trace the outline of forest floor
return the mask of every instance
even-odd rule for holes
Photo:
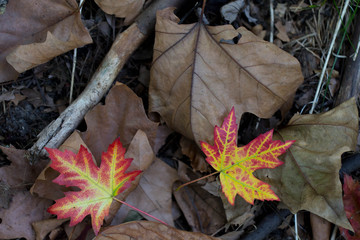
[[[273,42],[276,46],[293,56],[300,62],[301,70],[304,80],[297,90],[291,108],[284,117],[278,110],[271,119],[262,119],[251,113],[246,113],[242,116],[239,131],[238,145],[245,145],[262,133],[275,126],[283,126],[297,113],[306,114],[310,112],[324,63],[329,51],[338,19],[345,1],[273,0],[273,19],[272,21],[269,0],[251,0],[246,2],[235,15],[231,24],[236,28],[243,26],[264,40]],[[70,51],[21,74],[16,81],[1,83],[2,89],[0,115],[0,145],[25,150],[31,148],[36,141],[40,132],[63,112],[69,104],[71,84],[70,79],[74,53]],[[184,201],[174,193],[171,198],[174,224],[178,229],[201,232],[224,239],[284,239],[294,239],[295,231],[294,215],[287,210],[280,210],[275,202],[256,201],[254,206],[245,211],[248,216],[228,224],[224,210],[218,212],[213,218],[219,218],[214,226],[208,226],[207,219],[202,216],[202,211],[211,211],[206,208],[198,209],[190,204],[188,208],[181,206],[180,201]],[[76,99],[84,89],[111,46],[117,33],[126,29],[123,19],[106,14],[92,1],[86,1],[83,7],[82,19],[94,42],[78,49],[74,86],[72,99]],[[338,105],[337,98],[347,66],[348,59],[352,56],[357,45],[352,39],[357,16],[353,11],[355,7],[354,0],[343,20],[350,25],[341,27],[326,68],[325,83],[321,89],[319,101],[315,107],[314,113],[326,112]],[[195,164],[199,156],[196,144],[187,142],[183,139],[182,135],[168,128],[165,123],[160,123],[162,138],[155,140],[157,145],[155,155],[177,171],[184,164],[190,172],[188,179],[199,177],[211,172],[210,168],[204,168]],[[127,85],[142,101],[145,111],[149,114],[149,90],[150,72],[152,65],[155,34],[153,32],[147,39],[131,56],[114,81]],[[306,211],[300,211],[297,215],[299,239],[342,239],[340,233],[335,226],[329,223],[322,224],[323,219],[310,222],[311,214]],[[219,9],[230,1],[224,0],[212,0],[207,2],[205,15],[211,26],[218,26],[228,24]],[[177,14],[184,25],[197,21],[196,6],[188,4]],[[67,238],[68,231],[64,225],[55,226],[44,235],[48,239],[56,239]],[[205,201],[211,191],[195,184],[188,192]],[[0,166],[7,167],[12,159],[1,152],[0,159]],[[76,129],[83,133],[89,129],[84,119]],[[84,237],[89,229],[83,226],[78,238]],[[128,211],[128,219],[144,219],[138,213],[131,217]],[[222,200],[218,197],[210,208],[214,208]],[[271,27],[272,23],[274,26],[272,38]],[[11,216],[0,216],[1,220]],[[156,119],[153,113],[149,119]],[[102,131],[101,127],[92,132]],[[105,96],[100,103],[105,104]],[[257,231],[260,235],[250,235]],[[117,223],[124,222],[116,218]],[[353,176],[360,175],[356,171]],[[265,238],[259,237],[265,233]]]

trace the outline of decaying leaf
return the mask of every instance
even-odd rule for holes
[[[9,166],[4,166],[0,168],[0,182],[3,187],[6,187],[1,189],[4,191],[1,194],[2,196],[7,195],[10,197],[6,199],[0,198],[0,199],[4,201],[0,201],[0,210],[8,207],[11,201],[11,196],[17,191],[23,191],[33,184],[36,178],[41,171],[46,165],[47,161],[38,161],[36,165],[30,165],[26,157],[27,151],[25,150],[16,149],[12,147],[7,148],[7,147],[0,146],[0,150],[6,154],[11,163]]]
[[[16,1],[9,1],[6,12],[0,16],[0,82],[4,82],[16,79],[19,72],[22,72],[39,64],[43,63],[56,56],[72,49],[93,42],[88,32],[82,24],[77,4],[75,0],[18,0]]]
[[[202,141],[201,143],[202,150],[207,157],[206,160],[214,169],[220,172],[220,180],[222,189],[230,204],[234,205],[236,195],[238,194],[245,199],[248,203],[253,204],[255,199],[264,200],[280,200],[270,188],[270,185],[259,180],[253,174],[254,170],[265,168],[275,168],[283,164],[277,157],[284,153],[295,141],[285,141],[283,144],[280,140],[272,141],[273,130],[259,136],[244,147],[237,147],[237,128],[234,107],[229,114],[225,119],[221,127],[215,126],[214,133],[214,146]]]
[[[0,93],[0,101],[9,101],[15,99],[14,93],[13,91],[10,91],[6,92]]]
[[[257,209],[258,210],[260,205],[252,205],[247,202],[242,198],[240,196],[236,196],[234,205],[231,205],[228,201],[226,196],[221,192],[219,192],[220,196],[221,197],[227,221],[227,225],[229,225],[234,224],[242,227],[238,230],[243,230],[247,227],[251,225],[255,224],[254,217],[255,219],[255,213]]]
[[[175,190],[183,183],[180,181],[176,181],[173,187],[174,191],[174,195],[177,203],[184,215],[193,232],[201,232],[209,235],[213,234],[226,224],[226,219],[223,208],[221,199],[212,195],[198,185],[197,184],[193,184],[180,189],[179,192]]]
[[[293,57],[272,44],[261,39],[242,27],[236,30],[231,25],[219,26],[206,26],[201,22],[185,25],[178,25],[179,20],[173,13],[173,8],[157,11],[156,33],[149,91],[149,103],[150,111],[159,113],[168,126],[198,143],[201,141],[212,142],[213,138],[212,132],[215,125],[220,125],[232,106],[235,106],[238,122],[244,112],[250,112],[262,118],[269,118],[283,105],[291,100],[291,96],[303,80],[299,62]],[[237,43],[232,40],[238,37],[240,38]]]
[[[174,181],[178,179],[177,171],[159,159],[154,156],[155,160],[146,171],[142,174],[138,187],[133,191],[129,195],[126,199],[127,203],[140,209],[163,221],[173,227],[172,204],[172,186]],[[125,218],[128,214],[130,209],[126,206],[122,206],[111,223],[114,225],[122,223]],[[153,220],[153,219],[145,215],[143,217],[149,220]]]
[[[221,14],[225,20],[226,20],[230,23],[234,22],[236,19],[238,15],[241,10],[245,5],[245,1],[243,0],[237,0],[226,4],[223,6],[222,6],[220,10]]]
[[[340,228],[341,234],[348,240],[356,240],[360,239],[360,185],[358,181],[354,181],[351,176],[345,175],[344,178],[344,184],[343,186],[344,194],[343,198],[346,215],[350,222],[354,230],[354,235],[350,234],[348,230],[343,228]]]
[[[165,240],[169,239],[176,240],[201,240],[218,240],[218,238],[208,236],[204,234],[195,232],[188,232],[184,231],[162,224],[154,222],[148,221],[136,221],[127,223],[110,227],[99,234],[95,239],[96,240],[126,239],[136,239],[159,240]]]
[[[57,219],[51,218],[53,219],[47,219],[39,221],[33,222],[32,224],[32,228],[33,226],[36,236],[36,240],[41,240],[46,239],[46,237],[49,233],[55,229],[56,229],[62,224],[68,220],[66,219]]]
[[[52,201],[33,196],[27,191],[22,190],[15,193],[11,203],[9,209],[0,208],[0,217],[1,221],[0,228],[0,239],[16,239],[25,238],[28,240],[35,240],[35,233],[31,226],[32,222],[41,220],[45,218],[49,218],[50,214],[45,211],[52,203]]]
[[[289,42],[290,40],[289,36],[288,35],[286,30],[285,25],[282,24],[281,21],[277,21],[279,22],[276,22],[275,27],[277,28],[278,32],[276,35],[276,37],[285,42]]]
[[[182,153],[188,157],[189,157],[191,163],[191,167],[196,171],[205,172],[209,172],[210,168],[208,164],[206,163],[205,158],[200,148],[195,144],[193,140],[190,140],[183,136],[180,140],[180,144]]]
[[[49,216],[46,212],[46,209],[51,205],[51,201],[34,196],[33,196],[27,191],[28,187],[32,185],[42,168],[46,165],[46,161],[38,161],[36,165],[30,165],[26,157],[26,151],[13,148],[13,147],[8,148],[0,146],[1,151],[3,151],[11,162],[10,166],[4,166],[0,168],[0,217],[1,221],[0,226],[0,239],[6,239],[25,238],[29,240],[35,240],[35,235],[31,225],[32,221],[37,221]]]
[[[98,234],[104,219],[109,213],[110,206],[114,197],[125,190],[141,171],[134,171],[125,173],[131,163],[132,159],[124,159],[125,151],[118,137],[110,146],[107,152],[102,154],[102,161],[100,167],[97,167],[91,155],[85,147],[81,146],[77,155],[68,150],[62,151],[55,149],[46,149],[52,161],[50,166],[61,174],[53,182],[67,186],[74,186],[79,187],[81,191],[66,192],[64,198],[57,200],[55,204],[48,209],[49,213],[55,214],[61,219],[70,217],[70,226],[73,226],[82,221],[86,215],[91,214],[92,224],[95,234]]]
[[[120,136],[121,141],[126,148],[128,146],[139,129],[143,130],[146,134],[152,147],[154,146],[154,141],[156,134],[158,124],[153,122],[148,119],[141,99],[128,87],[123,84],[116,84],[110,91],[106,98],[105,105],[99,104],[85,115],[85,119],[87,126],[87,131],[81,134],[82,138],[91,151],[97,161],[100,161],[101,154],[116,137]]]
[[[125,22],[123,22],[127,25],[131,23],[134,19],[141,11],[143,7],[145,0],[95,0],[95,1],[102,10],[108,14],[113,15],[117,16],[115,17],[125,18]]]
[[[92,42],[92,40],[84,28],[84,34],[87,34],[81,39],[76,33],[70,33],[67,39],[57,36],[48,31],[44,42],[38,42],[20,46],[13,50],[6,58],[7,62],[18,72],[20,73],[32,68],[41,64],[49,61],[53,58],[57,56],[67,52],[75,48],[83,46]]]
[[[354,97],[352,99],[325,113],[314,115],[296,115],[292,118],[287,126],[274,134],[274,138],[283,141],[292,139],[296,141],[286,155],[279,158],[286,163],[277,168],[270,171],[263,169],[257,172],[260,179],[269,183],[274,191],[280,198],[283,203],[294,213],[303,210],[309,211],[329,221],[347,229],[351,229],[351,226],[346,217],[343,205],[341,184],[339,178],[339,172],[341,165],[341,154],[347,151],[355,150],[358,132],[358,112]]]

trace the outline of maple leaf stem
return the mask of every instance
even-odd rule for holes
[[[127,206],[143,214],[145,214],[145,215],[150,217],[165,225],[169,226],[168,224],[157,218],[137,208],[125,202],[114,197],[113,199],[118,202]]]
[[[214,172],[210,174],[197,179],[191,181],[186,183],[179,186],[175,191],[177,191],[186,186],[193,183],[209,177],[218,173],[220,173],[220,171],[216,171],[218,172]]]

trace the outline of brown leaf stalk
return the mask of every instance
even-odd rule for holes
[[[179,186],[176,190],[177,191],[184,187],[188,185],[199,181],[214,175],[218,173],[220,173],[220,171],[217,171],[212,173],[197,179],[191,181],[186,183]]]

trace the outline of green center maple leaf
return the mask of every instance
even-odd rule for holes
[[[220,172],[220,180],[222,189],[230,204],[234,205],[236,195],[238,194],[251,204],[254,204],[254,199],[267,200],[280,200],[276,194],[270,189],[270,185],[257,179],[253,174],[254,170],[265,168],[274,168],[283,164],[277,157],[284,153],[295,141],[287,141],[283,144],[280,140],[272,141],[273,129],[264,134],[262,134],[245,146],[241,147],[237,147],[237,127],[234,107],[225,119],[221,127],[215,126],[214,133],[214,145],[212,146],[205,142],[201,142],[202,150],[207,157],[206,160],[213,168]]]
[[[48,210],[49,213],[58,215],[58,219],[70,218],[70,226],[74,226],[83,220],[85,216],[91,214],[92,226],[96,235],[97,235],[105,217],[109,214],[109,209],[114,197],[129,187],[131,183],[141,172],[141,170],[125,173],[133,159],[125,159],[125,149],[118,138],[109,146],[108,151],[102,154],[100,167],[96,166],[91,155],[84,146],[81,146],[78,155],[68,150],[62,152],[59,150],[46,148],[52,161],[50,167],[61,173],[53,182],[61,185],[78,187],[81,191],[71,192],[65,192],[65,197],[58,200]]]

